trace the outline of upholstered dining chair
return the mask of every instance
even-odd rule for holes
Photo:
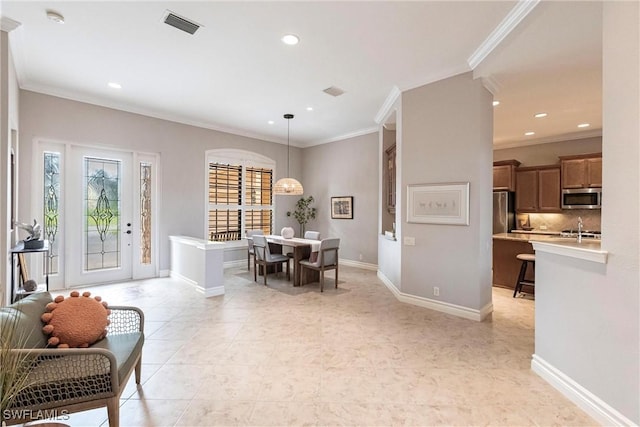
[[[316,240],[320,240],[320,232],[314,231],[306,231],[304,234],[304,238],[307,239]]]
[[[290,280],[290,274],[289,259],[286,255],[278,254],[271,254],[268,243],[264,235],[253,235],[254,257],[254,281],[257,281],[257,265],[263,266],[264,285],[267,286],[267,267],[270,265],[274,265],[286,263],[286,268],[287,280]]]
[[[301,280],[300,285],[303,286],[304,272],[304,268],[315,270],[320,272],[320,289],[323,293],[324,281],[324,271],[334,269],[335,271],[335,288],[338,288],[338,271],[339,269],[338,254],[340,239],[338,238],[331,238],[327,239],[322,239],[317,259],[314,263],[309,260],[300,261],[301,273]]]
[[[250,271],[250,267],[251,257],[254,256],[253,240],[252,237],[256,235],[264,235],[264,234],[263,230],[259,229],[256,229],[252,230],[247,230],[246,234],[248,238],[247,261],[247,267],[248,271]]]

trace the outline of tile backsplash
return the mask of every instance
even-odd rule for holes
[[[581,210],[566,210],[561,213],[551,214],[535,213],[529,214],[516,214],[516,228],[520,228],[520,225],[529,220],[530,227],[537,231],[545,231],[540,228],[546,226],[546,231],[559,231],[571,229],[577,230],[578,217],[582,218],[584,230],[593,231],[601,231],[601,210]]]

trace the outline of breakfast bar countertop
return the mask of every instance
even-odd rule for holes
[[[562,237],[558,235],[545,235],[515,232],[517,233],[498,233],[493,235],[493,239],[529,242],[533,244],[536,251],[541,251],[602,263],[606,263],[608,252],[601,250],[601,243],[600,239],[585,238],[578,244],[576,237]]]

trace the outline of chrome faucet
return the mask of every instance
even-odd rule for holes
[[[581,217],[578,217],[578,221],[577,228],[578,226],[577,242],[580,243],[582,242],[582,238],[583,222]]]

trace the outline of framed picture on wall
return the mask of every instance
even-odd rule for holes
[[[340,197],[331,197],[331,219],[353,219],[353,196],[342,196]]]
[[[424,184],[409,185],[407,188],[407,222],[412,223],[440,224],[455,225],[469,225],[469,182],[464,183]]]

